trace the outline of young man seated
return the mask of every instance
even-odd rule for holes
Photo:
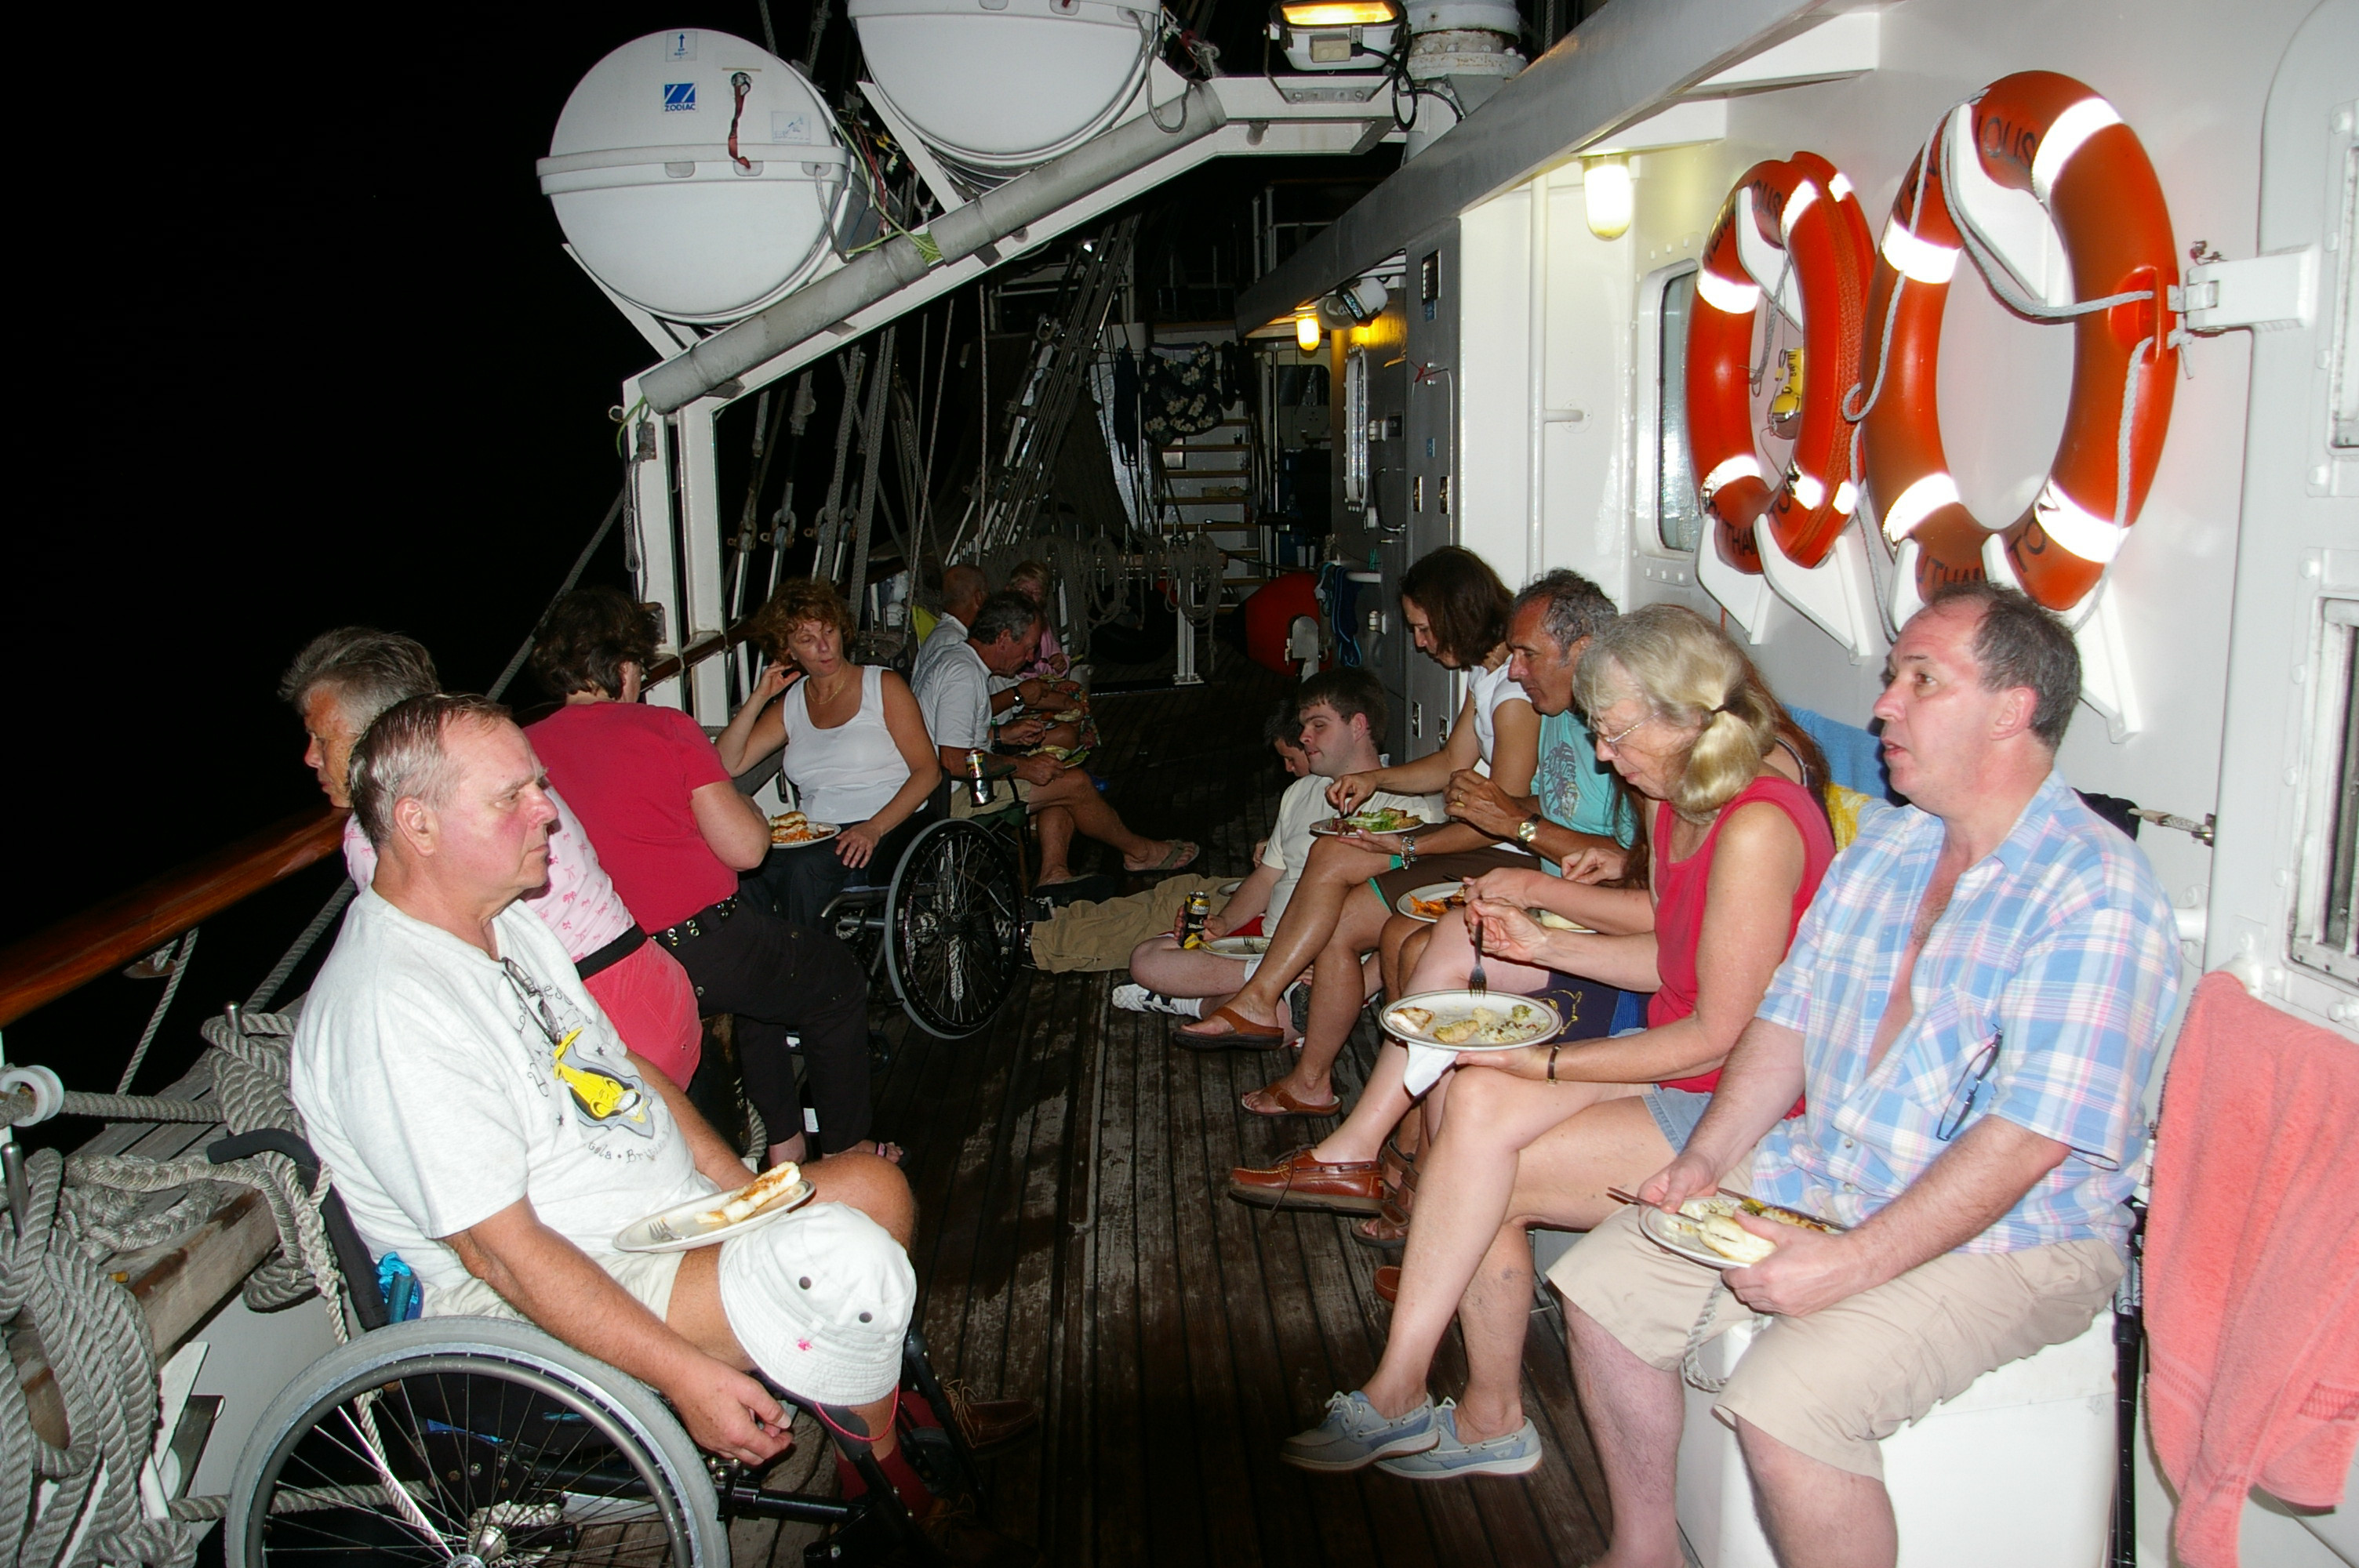
[[[1276,929],[1317,840],[1312,827],[1335,818],[1327,790],[1332,780],[1380,768],[1388,716],[1383,688],[1372,671],[1341,667],[1313,676],[1296,693],[1297,741],[1310,767],[1280,798],[1276,827],[1253,872],[1205,930],[1209,937]],[[1131,968],[1137,984],[1163,998],[1199,1000],[1198,1007],[1178,1002],[1157,1011],[1212,1015],[1251,977],[1258,959],[1180,947],[1176,934],[1153,938],[1133,952]],[[1328,1077],[1343,1036],[1308,1045],[1297,1075],[1310,1092],[1294,1094],[1284,1080],[1243,1098],[1245,1108],[1269,1116],[1325,1116],[1339,1108]],[[1362,810],[1395,808],[1436,820],[1441,813],[1439,797],[1377,792],[1363,803]],[[1363,996],[1375,989],[1374,965],[1364,962]]]
[[[614,1239],[632,1221],[667,1206],[745,1186],[752,1173],[668,1079],[625,1048],[582,983],[557,936],[516,902],[546,880],[552,807],[530,745],[503,708],[475,697],[419,696],[376,719],[353,751],[348,774],[353,807],[379,858],[308,999],[293,1050],[292,1097],[371,1253],[397,1253],[422,1282],[426,1314],[519,1316],[651,1385],[669,1400],[700,1445],[754,1465],[788,1446],[787,1412],[748,1372],[756,1367],[800,1398],[851,1408],[875,1436],[878,1458],[921,1517],[936,1512],[897,1445],[892,1417],[916,1281],[905,1248],[915,1216],[906,1180],[881,1157],[845,1152],[809,1170],[818,1200],[804,1216],[682,1254],[622,1253]]]

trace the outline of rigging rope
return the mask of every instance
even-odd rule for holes
[[[116,1089],[117,1094],[127,1092],[156,1038],[186,974],[199,935],[199,928],[191,927],[173,944],[168,944],[166,951],[171,953],[165,988],[138,1043],[121,1076]]]

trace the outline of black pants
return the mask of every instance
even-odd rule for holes
[[[764,1119],[771,1142],[786,1141],[805,1128],[785,1035],[790,1030],[799,1036],[819,1125],[820,1152],[837,1153],[871,1137],[873,1112],[867,1039],[865,978],[854,955],[832,935],[782,921],[755,902],[741,897],[734,915],[716,926],[701,916],[702,935],[683,939],[674,951],[695,986],[701,1011],[737,1014],[734,1037],[746,1098]]]
[[[767,903],[774,913],[790,923],[815,925],[827,904],[842,890],[888,886],[900,858],[918,833],[940,818],[931,800],[881,838],[866,866],[848,868],[836,854],[832,842],[803,847],[773,847],[760,870],[743,878],[744,892]]]

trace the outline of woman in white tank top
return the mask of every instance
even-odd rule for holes
[[[830,582],[798,579],[783,583],[757,618],[754,633],[772,659],[747,700],[715,742],[732,775],[740,775],[783,746],[782,773],[794,784],[801,810],[813,821],[838,824],[842,831],[827,845],[774,848],[758,877],[784,919],[812,924],[839,890],[887,878],[941,775],[937,752],[908,686],[897,672],[846,661],[842,644],[852,630],[850,614]]]

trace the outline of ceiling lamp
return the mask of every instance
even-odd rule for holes
[[[1267,35],[1282,44],[1291,67],[1299,71],[1379,70],[1390,61],[1404,13],[1397,0],[1295,0],[1273,6]]]
[[[1634,214],[1632,177],[1626,157],[1619,154],[1582,158],[1585,214],[1588,228],[1598,239],[1610,241],[1620,238],[1630,227]]]
[[[1321,342],[1321,330],[1316,310],[1300,313],[1295,319],[1295,336],[1299,348],[1305,353],[1315,351]]]

